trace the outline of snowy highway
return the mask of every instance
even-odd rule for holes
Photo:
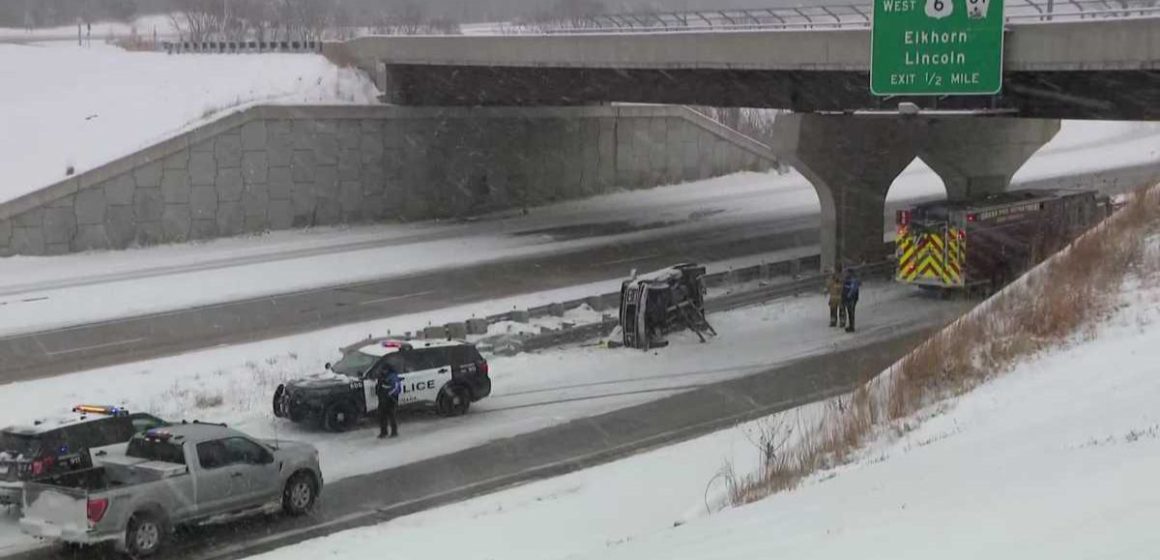
[[[664,443],[686,439],[743,420],[811,402],[842,392],[860,379],[880,371],[920,340],[923,334],[956,317],[969,303],[929,301],[906,290],[878,285],[871,290],[879,294],[866,304],[866,328],[851,337],[827,328],[823,321],[807,321],[805,317],[824,315],[820,295],[712,316],[723,336],[703,346],[690,337],[679,337],[663,353],[578,348],[492,360],[497,392],[463,418],[438,420],[420,415],[404,416],[402,440],[387,442],[375,440],[369,427],[336,436],[282,424],[280,428],[258,411],[238,412],[239,428],[268,437],[272,428],[281,437],[309,440],[320,448],[329,483],[316,514],[304,519],[260,519],[241,525],[202,529],[180,539],[167,558],[232,558],[348,527],[369,524],[530,479],[571,471]],[[35,550],[13,558],[69,558],[60,550]],[[35,382],[47,399],[55,392],[47,381]],[[124,387],[114,376],[112,384]]]
[[[214,419],[259,437],[302,440],[318,446],[328,487],[317,521],[333,521],[375,502],[365,488],[367,477],[433,477],[414,488],[427,493],[460,490],[463,460],[445,458],[460,453],[507,453],[492,470],[467,469],[484,477],[513,476],[529,467],[504,461],[557,460],[598,451],[630,452],[645,433],[667,433],[713,419],[728,419],[760,403],[790,403],[820,398],[848,385],[853,376],[874,373],[867,360],[841,357],[847,352],[861,353],[943,324],[959,315],[972,302],[932,300],[902,286],[873,282],[866,286],[860,310],[860,330],[852,335],[828,328],[821,294],[784,299],[769,305],[713,314],[709,316],[720,336],[703,345],[688,333],[673,337],[671,347],[652,352],[581,345],[537,353],[490,358],[494,394],[474,405],[466,417],[445,419],[414,412],[402,417],[402,439],[378,441],[370,422],[351,432],[335,434],[273,418],[269,400],[275,386],[286,379],[319,372],[319,364],[334,359],[337,347],[371,328],[370,324],[341,327],[269,341],[205,350],[173,357],[13,384],[0,394],[0,424],[16,423],[84,402],[113,403],[175,419]],[[538,450],[539,438],[564,425],[592,429],[590,418],[662,402],[690,392],[715,395],[681,403],[659,415],[654,407],[608,420],[607,434],[625,438],[623,446],[585,437],[583,446],[562,443],[536,454],[512,452],[511,444]],[[719,402],[720,391],[755,374],[766,381],[749,381],[770,389],[743,390],[732,394],[753,396],[756,401]],[[35,544],[17,533],[11,523],[0,523],[0,554],[23,550]],[[821,370],[778,368],[796,360],[813,360]],[[387,329],[415,318],[402,317],[377,324]],[[394,489],[379,497],[386,505],[400,500]],[[251,530],[266,531],[263,523]]]

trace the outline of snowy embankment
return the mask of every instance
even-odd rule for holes
[[[317,54],[186,55],[172,56],[155,52],[129,52],[94,41],[90,47],[79,47],[73,42],[0,44],[0,54],[6,77],[0,96],[0,151],[4,156],[3,179],[0,183],[0,202],[10,200],[68,178],[65,171],[71,166],[78,174],[254,103],[314,104],[375,103],[377,92],[367,78],[352,69],[338,68]]]
[[[357,557],[369,550],[390,550],[394,558],[426,558],[437,541],[441,554],[466,559],[679,559],[750,560],[754,558],[1024,558],[1149,557],[1160,545],[1154,522],[1160,518],[1160,488],[1153,482],[1160,465],[1160,410],[1154,405],[1160,393],[1160,345],[1160,236],[1152,234],[1143,259],[1120,284],[1111,311],[1059,346],[1024,359],[1009,371],[960,396],[935,403],[893,424],[840,465],[806,478],[793,489],[747,505],[709,514],[724,492],[725,473],[744,474],[759,470],[762,442],[778,426],[808,426],[833,409],[814,405],[616,462],[402,518],[377,526],[347,531],[261,555],[260,560]]]

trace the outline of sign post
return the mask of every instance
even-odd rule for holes
[[[871,54],[871,93],[878,96],[911,95],[990,95],[998,93],[1002,86],[1003,28],[1003,0],[874,0]]]

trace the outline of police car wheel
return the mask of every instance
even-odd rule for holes
[[[358,412],[355,406],[349,401],[338,401],[327,406],[323,413],[323,426],[329,431],[336,432],[340,432],[348,430],[354,427],[358,420]]]
[[[444,416],[457,416],[466,414],[470,406],[470,399],[467,393],[463,388],[455,386],[449,386],[440,392],[437,403],[437,408],[440,414]]]
[[[275,417],[282,417],[282,405],[281,401],[285,390],[285,384],[279,384],[274,393],[272,401],[272,406]]]

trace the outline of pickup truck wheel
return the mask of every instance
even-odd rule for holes
[[[126,533],[126,548],[132,558],[146,558],[154,555],[163,547],[165,536],[165,528],[163,523],[154,515],[146,513],[138,513],[131,518]]]
[[[288,515],[299,516],[306,514],[312,507],[317,497],[317,489],[313,477],[303,471],[292,476],[285,486],[283,494],[283,509]]]
[[[360,417],[357,409],[351,402],[343,400],[329,405],[325,408],[323,415],[323,426],[329,431],[336,432],[340,432],[348,430],[354,427]]]

